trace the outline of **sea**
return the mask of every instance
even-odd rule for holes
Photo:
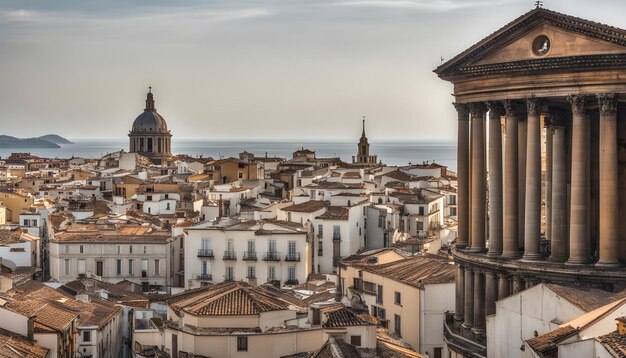
[[[291,153],[303,147],[315,151],[317,157],[339,157],[343,160],[350,163],[357,150],[357,143],[353,140],[292,140],[286,141],[276,140],[272,141],[250,140],[221,140],[181,139],[172,141],[172,154],[186,154],[192,156],[211,157],[215,159],[230,157],[237,157],[240,152],[246,151],[258,156],[291,158]],[[456,143],[452,141],[440,141],[417,140],[413,141],[370,141],[370,154],[378,155],[378,159],[387,165],[397,166],[427,162],[434,162],[446,165],[452,170],[456,172]],[[16,149],[0,148],[0,158],[5,158],[15,152],[27,152],[37,156],[48,158],[69,158],[73,157],[98,158],[106,154],[124,149],[128,151],[128,139],[70,139],[74,144],[60,144],[61,148],[47,149]]]

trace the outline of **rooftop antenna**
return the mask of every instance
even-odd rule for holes
[[[536,9],[543,8],[543,1],[539,0],[535,1],[535,3]]]

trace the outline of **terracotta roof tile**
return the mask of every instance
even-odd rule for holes
[[[540,336],[527,340],[526,341],[529,346],[542,357],[549,358],[558,357],[558,349],[557,344],[563,340],[572,336],[573,335],[578,333],[578,330],[568,325],[567,326],[561,327]]]
[[[311,213],[325,208],[330,205],[328,201],[322,201],[310,200],[300,204],[295,204],[281,209],[282,211],[301,212]]]
[[[615,331],[608,334],[594,338],[604,346],[606,350],[610,352],[614,357],[626,357],[626,336],[621,335],[616,331]]]
[[[455,283],[455,269],[454,265],[450,264],[447,259],[434,255],[427,254],[422,256],[418,256],[381,265],[366,267],[362,270],[416,287],[420,287],[424,284]]]
[[[622,291],[614,293],[595,288],[572,286],[553,284],[545,284],[548,288],[574,305],[586,312],[590,312],[596,309],[623,298],[626,297],[626,289]]]

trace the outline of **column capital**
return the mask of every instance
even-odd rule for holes
[[[458,120],[469,120],[469,108],[467,104],[463,103],[454,102],[452,103],[455,108],[457,112],[458,118]]]
[[[469,103],[470,114],[472,118],[477,118],[482,119],[486,111],[486,107],[484,103],[482,102],[471,102],[473,103]]]
[[[570,103],[572,112],[574,114],[583,114],[584,112],[584,108],[586,97],[585,95],[576,95],[572,94],[567,96],[567,101]]]
[[[509,278],[507,274],[505,273],[501,273],[500,272],[496,273],[496,274],[499,279],[507,279]]]
[[[484,271],[484,273],[486,277],[490,277],[492,278],[496,277],[496,274],[492,271]]]
[[[617,106],[619,99],[619,94],[615,93],[603,93],[599,94],[595,94],[598,100],[601,115],[615,115],[617,112]]]
[[[522,107],[520,102],[512,100],[504,100],[502,103],[507,117],[514,117],[521,118],[522,116]]]
[[[539,116],[540,114],[543,101],[543,99],[537,98],[531,97],[533,98],[527,98],[526,100],[528,116]]]
[[[499,120],[501,116],[503,116],[505,113],[504,107],[500,101],[487,101],[485,103],[490,114],[489,119],[492,120]]]

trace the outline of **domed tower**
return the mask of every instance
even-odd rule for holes
[[[150,86],[147,95],[145,110],[135,120],[129,135],[130,142],[129,149],[130,153],[139,153],[143,155],[154,157],[155,156],[166,156],[171,155],[171,139],[172,135],[167,126],[165,119],[156,111],[155,104]]]

